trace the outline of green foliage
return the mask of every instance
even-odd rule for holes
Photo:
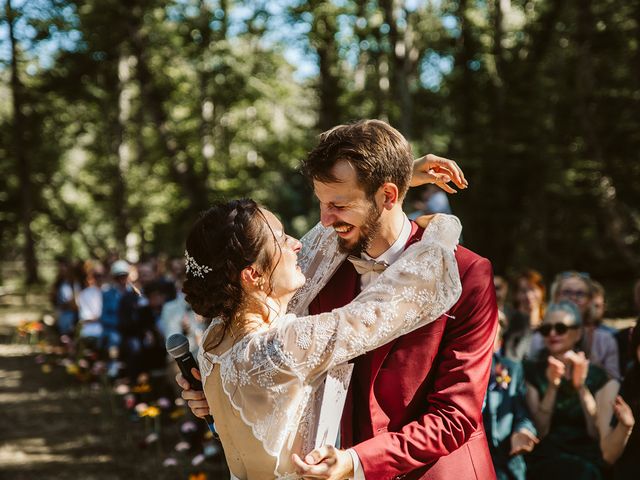
[[[125,251],[135,244],[140,254],[155,252],[180,254],[186,230],[198,213],[216,198],[251,196],[280,213],[288,228],[301,235],[318,217],[310,189],[295,170],[320,130],[353,119],[372,117],[386,119],[412,140],[416,154],[431,152],[454,157],[464,168],[472,188],[451,199],[455,212],[462,217],[467,245],[491,259],[497,272],[508,273],[530,265],[547,276],[566,268],[590,271],[607,285],[624,285],[640,274],[640,117],[640,1],[611,0],[588,2],[458,0],[403,2],[397,0],[252,2],[221,0],[90,0],[42,0],[21,3],[14,0],[20,59],[18,66],[23,85],[24,149],[30,160],[34,210],[31,225],[40,258],[56,255],[103,256],[113,250]],[[11,128],[15,121],[11,106],[10,58],[0,70],[0,225],[4,259],[20,255],[25,230],[20,224],[21,196]],[[284,59],[299,58],[300,66]],[[621,293],[622,311],[628,299]]]

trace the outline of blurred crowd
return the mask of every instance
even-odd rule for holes
[[[537,271],[527,270],[508,280],[499,276],[494,278],[500,318],[491,375],[483,408],[483,421],[499,479],[552,479],[570,476],[574,479],[640,479],[640,431],[635,424],[640,415],[640,328],[615,329],[605,325],[606,293],[602,285],[583,272],[562,272],[548,284]],[[131,386],[143,384],[153,378],[170,379],[173,367],[166,354],[165,339],[174,333],[187,335],[194,355],[206,325],[189,307],[181,290],[184,273],[184,260],[152,257],[132,265],[119,258],[106,262],[86,261],[74,263],[64,258],[59,259],[57,276],[51,292],[58,334],[73,354],[89,350],[106,365],[106,376],[116,382],[123,382]],[[640,280],[632,291],[640,315]]]
[[[203,467],[215,472],[226,471],[218,441],[212,437],[205,424],[189,413],[173,378],[178,370],[174,361],[168,356],[164,340],[176,332],[188,337],[192,353],[196,356],[200,338],[206,327],[205,320],[194,313],[184,299],[182,288],[184,276],[184,260],[180,258],[147,257],[133,265],[116,256],[105,261],[57,259],[57,273],[50,292],[50,299],[54,309],[56,342],[54,358],[39,359],[49,371],[49,363],[64,365],[68,373],[82,382],[97,388],[102,383],[122,399],[122,405],[129,419],[144,426],[144,438],[139,439],[138,448],[145,449],[155,442],[165,449],[172,440],[179,440],[162,463],[165,467],[181,469],[186,461],[190,479],[204,479]]]
[[[195,352],[205,326],[201,318],[196,315],[185,301],[181,289],[184,273],[184,263],[181,258],[171,259],[151,257],[133,265],[121,259],[104,262],[89,260],[75,263],[60,257],[57,262],[57,275],[51,291],[51,300],[55,309],[56,326],[63,344],[69,345],[74,352],[90,350],[106,362],[106,375],[112,379],[119,379],[132,384],[144,383],[150,376],[162,377],[166,374],[167,360],[164,340],[174,333],[183,333],[190,341],[191,350]]]
[[[602,285],[585,272],[569,271],[560,273],[547,285],[541,274],[533,270],[525,270],[509,280],[499,276],[494,278],[499,311],[500,328],[496,340],[492,370],[483,412],[483,419],[498,479],[640,479],[640,433],[636,422],[640,417],[640,329],[636,327],[612,328],[602,323],[606,313],[606,292]],[[640,316],[640,280],[632,290],[637,311]]]

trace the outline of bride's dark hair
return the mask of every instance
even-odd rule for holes
[[[224,330],[218,338],[221,342],[231,322],[243,307],[244,297],[240,276],[243,269],[255,263],[261,271],[266,271],[270,265],[270,258],[266,244],[268,237],[268,224],[257,203],[249,198],[217,203],[203,213],[193,226],[186,240],[186,249],[188,254],[201,269],[210,269],[206,273],[190,267],[183,286],[185,299],[196,313],[207,318],[221,317],[224,323]]]

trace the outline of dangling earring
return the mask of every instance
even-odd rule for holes
[[[257,287],[258,285],[259,290],[263,290],[264,282],[265,284],[264,277],[260,277],[257,282]]]

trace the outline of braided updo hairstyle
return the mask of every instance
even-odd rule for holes
[[[193,270],[188,272],[183,287],[185,299],[196,313],[208,318],[221,317],[225,325],[224,333],[243,306],[244,294],[241,284],[241,271],[254,263],[263,271],[269,267],[269,256],[265,247],[268,239],[266,221],[257,203],[249,198],[217,203],[201,215],[192,228],[186,240],[186,250],[199,266],[207,267],[211,270],[201,276],[195,275]]]

